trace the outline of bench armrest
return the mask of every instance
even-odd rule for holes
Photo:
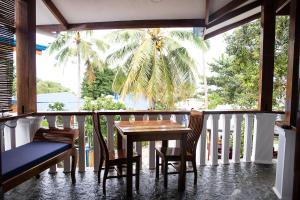
[[[43,128],[39,128],[41,129],[38,129],[34,136],[33,141],[49,141],[66,143],[74,145],[75,140],[78,138],[79,134],[79,130],[77,129],[63,128],[65,129],[51,128],[47,129]]]

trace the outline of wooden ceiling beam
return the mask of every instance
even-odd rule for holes
[[[69,24],[67,28],[59,24],[53,25],[37,25],[37,29],[40,30],[50,32],[59,32],[68,30],[69,31],[78,31],[104,29],[115,29],[138,28],[155,28],[159,27],[161,28],[184,27],[205,27],[205,20],[203,19],[179,19],[175,20],[145,20],[123,21],[105,22],[83,23],[73,24]]]
[[[206,40],[210,38],[220,34],[237,27],[249,22],[253,21],[253,20],[257,19],[262,15],[259,13],[254,15],[253,15],[246,18],[242,20],[228,25],[214,31],[207,33],[204,34],[204,39]]]
[[[277,1],[276,14],[279,15],[289,15],[290,8],[290,4],[291,0],[279,0]]]
[[[205,15],[205,23],[208,24],[209,22],[209,16],[210,12],[209,14],[210,4],[210,0],[206,0],[206,4]]]
[[[278,12],[283,9],[284,9],[285,5],[286,7],[290,2],[290,0],[279,0],[277,1],[276,12]]]
[[[248,1],[249,0],[235,0],[231,1],[221,8],[213,13],[209,16],[209,23],[220,18],[221,17],[225,15],[229,12],[235,9],[244,3]]]
[[[257,1],[252,2],[246,5],[236,9],[224,15],[218,19],[212,22],[207,24],[207,28],[210,28],[221,23],[231,19],[244,13],[257,7],[261,5],[261,0],[257,0]]]
[[[67,21],[62,14],[55,5],[52,1],[53,0],[43,0],[44,3],[49,10],[59,22],[65,29],[69,29],[68,28],[69,25]]]

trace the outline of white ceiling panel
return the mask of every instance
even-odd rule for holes
[[[96,22],[119,21],[142,20],[171,19],[204,19],[205,15],[205,0],[53,0],[53,2],[68,22],[69,23],[81,23]],[[39,5],[37,8],[37,17],[39,18],[37,24],[53,24],[53,17],[47,16],[52,13],[45,11],[46,7]],[[43,4],[41,0],[40,0],[38,4]]]
[[[59,23],[49,10],[42,1],[43,0],[36,0],[36,11],[37,9],[36,16],[36,23],[37,25],[52,24],[57,24]]]

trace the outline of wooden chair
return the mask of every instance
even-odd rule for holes
[[[105,140],[101,134],[100,123],[99,117],[97,113],[93,113],[93,123],[95,132],[97,136],[97,138],[100,144],[100,162],[98,172],[98,183],[100,183],[100,179],[102,167],[105,160],[105,169],[103,179],[103,193],[106,194],[106,180],[110,178],[115,178],[126,177],[126,175],[122,175],[122,172],[118,170],[122,168],[120,166],[126,165],[127,159],[127,152],[123,150],[119,150],[109,151],[106,144]],[[140,160],[140,156],[136,153],[134,151],[133,158],[133,162],[136,163],[136,174],[132,174],[137,177],[136,178],[136,189],[138,192],[139,188],[139,182]],[[118,172],[116,176],[108,176],[108,172],[111,167],[116,167],[118,168],[113,168]]]
[[[190,116],[189,126],[192,130],[187,136],[187,161],[192,161],[193,171],[186,171],[189,172],[193,172],[194,174],[194,184],[198,183],[197,182],[196,156],[196,152],[197,144],[199,138],[202,131],[203,123],[203,116],[204,118],[203,112],[196,111],[192,110]],[[180,161],[181,148],[161,147],[156,147],[156,179],[160,178],[159,177],[159,157],[161,158],[162,162],[161,167],[162,165],[162,171],[164,175],[164,185],[167,189],[168,179],[167,174],[175,174],[179,172],[176,172],[168,173],[168,169],[169,161]],[[174,168],[176,168],[175,166],[171,164]]]

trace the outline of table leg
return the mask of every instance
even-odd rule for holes
[[[181,152],[181,156],[180,171],[178,181],[178,189],[179,191],[183,191],[185,190],[186,174],[186,144],[187,136],[185,135],[184,134],[181,138],[180,142]]]
[[[121,134],[117,131],[117,148],[118,150],[122,150],[122,144],[123,140],[122,142],[123,139]],[[122,175],[122,165],[118,165],[117,167],[118,171],[118,175]]]
[[[132,197],[132,165],[133,149],[133,142],[130,136],[127,136],[127,173],[126,177],[127,193],[127,197]]]
[[[162,143],[162,147],[168,147],[168,140],[163,140]]]
[[[123,140],[122,142],[122,137],[120,133],[118,131],[117,133],[117,148],[118,150],[122,150],[122,144]]]

